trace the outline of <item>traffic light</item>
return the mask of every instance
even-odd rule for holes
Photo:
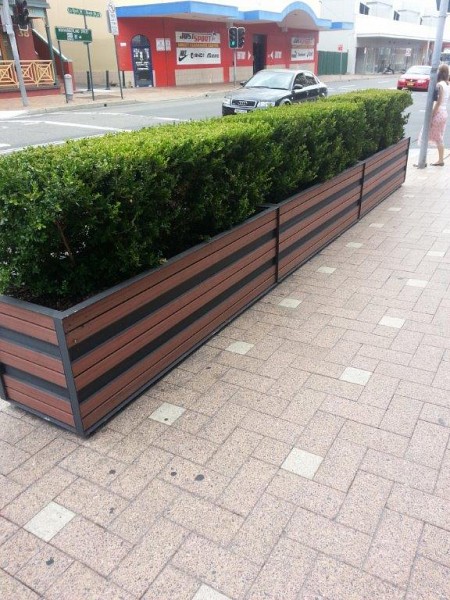
[[[238,27],[237,30],[237,46],[238,48],[242,48],[244,46],[245,42],[245,27]]]
[[[18,25],[19,29],[27,29],[30,22],[29,12],[26,0],[15,0],[14,15],[14,22]]]
[[[238,48],[238,28],[234,26],[233,26],[228,29],[228,42],[229,48],[234,49]]]

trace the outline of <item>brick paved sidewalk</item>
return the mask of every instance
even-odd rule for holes
[[[46,599],[51,600],[229,600],[442,600],[450,598],[450,208],[448,188],[449,167],[417,170],[411,166],[402,188],[225,329],[87,441],[77,438],[0,401],[0,587],[2,600]]]

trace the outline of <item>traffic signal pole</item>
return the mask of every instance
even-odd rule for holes
[[[95,100],[94,89],[93,75],[92,71],[91,58],[90,53],[89,42],[86,42],[88,61],[90,77],[91,87],[92,98],[93,102]],[[86,30],[87,28],[87,23],[86,14],[83,14],[84,20],[84,26]]]

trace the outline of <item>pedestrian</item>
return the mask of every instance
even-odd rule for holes
[[[437,98],[434,103],[432,113],[429,135],[429,141],[430,145],[436,146],[438,150],[438,161],[430,164],[433,166],[444,166],[444,135],[448,116],[447,111],[447,107],[450,96],[449,73],[449,66],[446,64],[441,64],[438,70],[437,83]]]

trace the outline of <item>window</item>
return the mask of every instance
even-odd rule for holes
[[[366,4],[362,3],[360,3],[360,7],[359,10],[360,14],[368,15],[370,10],[368,6]]]
[[[396,21],[400,21],[400,14],[396,11],[394,11],[393,18]]]
[[[306,84],[307,86],[316,85],[316,80],[313,74],[311,74],[305,73]]]

